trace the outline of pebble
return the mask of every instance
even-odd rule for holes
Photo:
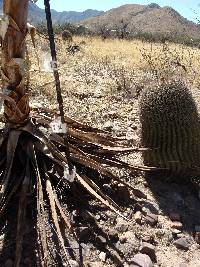
[[[172,234],[175,238],[176,237],[181,234],[181,231],[177,229],[172,229]]]
[[[125,232],[128,230],[128,226],[127,222],[122,219],[123,218],[118,218],[117,221],[117,225],[115,227],[116,230],[120,232],[120,233]]]
[[[99,255],[100,260],[104,262],[106,261],[107,256],[105,252],[101,252]]]
[[[157,224],[158,220],[158,215],[151,213],[147,213],[146,218],[145,216],[145,220],[149,225],[154,226]]]
[[[0,236],[0,241],[3,241],[5,236],[5,234],[4,234]]]
[[[143,242],[141,248],[140,247],[140,252],[149,256],[153,262],[156,262],[155,247],[155,246],[149,243],[145,242]]]
[[[179,230],[182,230],[183,226],[181,222],[175,221],[174,221],[171,226],[171,228]]]
[[[110,131],[108,130],[112,130],[113,126],[113,123],[111,121],[107,121],[103,126],[104,129]]]
[[[187,250],[188,250],[190,246],[190,243],[187,238],[183,237],[181,238],[180,238],[175,241],[174,240],[174,244],[178,249]]]
[[[142,241],[145,242],[152,244],[155,244],[156,242],[153,235],[146,235],[142,237]]]
[[[103,263],[99,261],[95,261],[97,262],[92,262],[88,263],[88,267],[103,267]]]
[[[106,238],[105,238],[102,236],[98,236],[97,239],[101,244],[106,244],[107,242]]]
[[[146,202],[143,207],[143,212],[145,213],[146,211],[146,214],[145,215],[149,213],[155,214],[158,215],[160,211],[159,205],[156,203]]]
[[[115,229],[110,229],[108,233],[109,237],[110,240],[114,243],[118,242],[119,238],[118,233]]]
[[[153,264],[149,256],[141,253],[137,254],[136,254],[133,259],[134,260],[132,260],[135,265],[135,266],[146,267],[153,267]],[[132,266],[134,266],[133,264]]]
[[[121,236],[120,239],[119,239],[121,244],[123,244],[127,242],[127,237],[125,236]]]
[[[95,217],[98,222],[101,218],[101,217],[98,213]]]
[[[134,210],[135,212],[140,211],[142,211],[142,207],[143,209],[142,205],[142,203],[141,205],[138,201],[135,205]]]
[[[147,199],[147,195],[140,190],[135,188],[136,189],[132,189],[133,194],[137,197],[140,198]]]
[[[13,261],[10,259],[8,259],[5,263],[4,267],[13,267],[14,265]]]
[[[130,192],[127,186],[122,184],[118,184],[117,190],[117,194],[118,196],[121,201],[128,201],[130,198]]]
[[[174,213],[170,213],[169,216],[172,221],[175,221],[180,222],[181,218],[179,213],[172,212]]]
[[[80,227],[79,230],[79,236],[81,240],[85,240],[83,239],[88,238],[88,235],[89,237],[91,233],[91,229],[87,227]]]
[[[134,215],[134,220],[137,222],[135,223],[141,224],[142,218],[142,213],[139,211],[137,211]]]

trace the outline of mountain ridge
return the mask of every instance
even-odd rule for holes
[[[120,22],[123,20],[127,25],[127,31],[136,34],[141,33],[162,34],[166,34],[176,36],[186,36],[191,38],[200,39],[200,26],[194,22],[190,21],[182,16],[175,10],[169,6],[162,7],[157,4],[152,3],[148,5],[130,4],[123,5],[109,10],[100,16],[96,18],[89,18],[81,22],[84,25],[93,29],[98,30],[103,27],[110,30],[114,30],[121,27]]]
[[[80,22],[78,21],[84,20],[91,17],[95,17],[103,14],[105,12],[91,9],[88,9],[82,12],[74,11],[67,11],[59,12],[53,9],[51,10],[52,14],[52,18],[54,23],[57,23],[61,24],[66,22],[75,23]],[[45,20],[45,13],[44,9],[39,8],[37,5],[31,2],[29,2],[29,19],[28,17],[29,22],[33,24],[37,24]],[[0,8],[2,11],[3,5],[3,0],[0,0]]]
[[[134,35],[146,33],[151,34],[162,34],[169,35],[174,37],[179,36],[185,36],[188,38],[200,39],[200,26],[194,22],[190,21],[182,16],[175,10],[169,6],[162,7],[154,3],[148,5],[132,4],[127,4],[113,8],[105,12],[91,9],[88,9],[82,12],[72,11],[67,11],[59,12],[52,9],[52,15],[53,23],[58,24],[62,24],[67,22],[81,24],[87,26],[88,28],[97,32],[103,27],[109,30],[116,30],[122,27],[121,21],[126,24],[126,30],[134,36]],[[29,2],[29,22],[35,25],[45,20],[45,14],[44,9],[39,8],[36,4]],[[2,9],[3,4],[3,0],[0,0],[0,9]]]

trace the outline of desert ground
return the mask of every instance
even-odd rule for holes
[[[86,215],[84,204],[77,203],[74,207],[72,216],[80,233],[81,251],[76,250],[77,254],[81,254],[83,265],[89,267],[113,266],[196,267],[200,267],[200,236],[196,236],[200,229],[200,198],[191,184],[180,184],[153,177],[149,178],[141,171],[130,172],[123,170],[118,173],[122,179],[141,191],[141,195],[136,195],[120,184],[112,184],[104,183],[103,188],[122,208],[123,214],[128,220],[123,219],[106,208],[99,202],[91,198],[88,210],[93,216],[93,220]],[[199,111],[200,87],[200,50],[179,44],[171,44],[149,43],[136,40],[117,40],[88,37],[74,37],[74,43],[80,45],[80,51],[73,54],[67,51],[68,44],[63,42],[58,35],[57,42],[58,64],[61,80],[65,111],[68,116],[77,120],[110,132],[114,136],[126,138],[129,146],[140,147],[140,138],[141,130],[138,100],[143,89],[160,83],[162,79],[181,79],[185,81],[192,92]],[[36,36],[37,50],[33,49],[32,43],[28,40],[28,51],[27,64],[29,72],[29,87],[31,98],[31,104],[32,108],[43,107],[57,110],[57,105],[53,74],[48,69],[47,63],[50,51],[48,41],[41,36]],[[123,159],[134,165],[143,165],[141,152],[136,152]],[[0,266],[12,266],[12,253],[7,250],[0,261]],[[145,266],[144,259],[140,259],[143,265],[136,265],[134,256],[140,253],[149,256]],[[30,255],[24,255],[23,266],[35,266]],[[0,250],[3,245],[3,236],[6,228],[2,228],[0,234]],[[27,228],[27,236],[24,241],[29,242],[28,235],[31,231]],[[78,266],[75,260],[71,260],[71,266]],[[72,242],[72,247],[77,247],[77,244]]]

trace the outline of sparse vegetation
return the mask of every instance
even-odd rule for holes
[[[114,137],[120,138],[120,142],[127,141],[131,147],[141,147],[140,140],[141,126],[139,120],[138,98],[144,88],[151,87],[159,87],[160,82],[164,80],[176,79],[187,80],[196,99],[200,99],[196,88],[200,87],[200,51],[196,48],[187,47],[181,44],[148,42],[134,39],[105,39],[103,42],[101,37],[74,36],[73,44],[78,44],[81,49],[75,53],[69,53],[68,48],[62,41],[60,34],[56,36],[59,68],[64,99],[64,110],[69,117],[68,125],[71,132],[70,139],[72,147],[78,145],[77,150],[73,154],[74,160],[83,159],[83,161],[77,163],[77,169],[83,176],[82,184],[89,182],[94,189],[94,196],[101,190],[110,196],[122,206],[121,212],[132,221],[127,222],[111,212],[87,194],[85,188],[68,186],[65,179],[58,180],[60,176],[64,177],[64,169],[62,163],[60,168],[49,159],[57,151],[62,158],[63,144],[57,135],[49,136],[49,140],[45,139],[47,130],[57,107],[57,103],[53,86],[54,82],[52,74],[44,71],[41,63],[40,69],[31,42],[27,40],[27,48],[31,64],[30,75],[30,92],[32,113],[37,117],[38,111],[42,117],[38,122],[42,132],[42,142],[47,145],[51,137],[58,147],[58,151],[54,149],[45,157],[42,152],[47,151],[46,146],[40,146],[37,142],[36,157],[30,159],[31,170],[42,185],[40,192],[44,191],[44,201],[38,202],[42,210],[43,225],[51,245],[56,238],[55,221],[59,220],[63,237],[70,237],[69,244],[61,242],[61,249],[53,245],[48,247],[52,252],[51,256],[66,261],[65,249],[79,251],[81,255],[75,255],[76,260],[80,256],[88,266],[95,266],[94,261],[100,267],[99,252],[106,253],[105,266],[124,266],[132,262],[133,255],[138,252],[145,235],[150,233],[155,241],[158,251],[156,260],[166,266],[170,266],[172,255],[174,262],[178,264],[181,257],[187,259],[191,266],[197,266],[199,259],[199,253],[194,240],[193,247],[189,251],[181,254],[171,244],[171,222],[168,217],[169,209],[165,208],[170,198],[162,194],[162,200],[158,199],[155,192],[151,191],[144,179],[144,175],[134,169],[130,172],[121,168],[117,170],[113,167],[108,168],[121,178],[117,181],[111,181],[110,177],[104,179],[103,170],[107,163],[103,153],[107,156],[109,152],[104,149],[100,152],[97,139],[88,142],[87,135],[98,128],[99,134],[103,134],[105,130],[111,132]],[[184,234],[190,236],[190,226],[196,225],[200,217],[199,210],[191,211],[189,206],[181,207],[180,211],[184,224]],[[119,167],[123,160],[129,164],[142,165],[142,158],[137,149],[137,153],[120,156],[115,163],[112,152],[109,161]],[[159,207],[159,221],[152,227],[147,222],[145,206]],[[42,56],[49,53],[48,41],[39,35],[36,39],[37,53]],[[71,234],[62,229],[62,222],[68,218],[80,239],[74,241]],[[91,153],[92,149],[101,155],[99,165],[92,169],[89,160],[97,160],[97,155]],[[37,168],[42,166],[43,162],[47,163],[49,179],[45,175],[45,168],[41,172],[41,177],[37,176]],[[6,262],[8,255],[5,251],[13,251],[13,247],[4,246],[4,257],[0,262]],[[30,136],[28,134],[23,144],[20,139],[19,148],[28,146]],[[188,186],[183,193],[184,203],[187,203],[186,196],[193,191]],[[142,212],[140,222],[135,222],[135,215],[138,210]],[[32,236],[29,231],[25,236],[25,241],[29,244]],[[7,228],[0,227],[1,235],[7,234]],[[86,124],[78,124],[76,120],[90,124],[89,128],[84,128]],[[54,204],[57,204],[56,209],[60,214],[56,220]],[[8,215],[8,223],[13,222],[13,214]],[[77,136],[72,135],[77,131],[85,134]],[[132,188],[122,187],[128,183],[132,184]],[[29,221],[35,218],[35,214],[30,214]],[[108,142],[109,133],[102,142]],[[21,159],[20,164],[24,167],[26,162]],[[165,190],[171,191],[171,187],[166,185]],[[36,228],[32,227],[31,233],[35,233]],[[83,167],[86,162],[89,162],[87,168]],[[199,204],[198,198],[192,202]],[[41,26],[43,33],[45,33],[45,27]],[[19,154],[23,160],[24,152]],[[31,246],[27,250],[35,251]],[[93,178],[88,180],[86,174]],[[83,249],[88,247],[89,253]],[[28,158],[29,152],[27,148],[26,153]],[[118,205],[112,204],[118,209]],[[56,158],[57,163],[61,160]],[[63,209],[59,208],[61,203]],[[60,33],[60,26],[57,32]],[[97,187],[93,182],[97,183]],[[83,250],[85,254],[81,254]]]

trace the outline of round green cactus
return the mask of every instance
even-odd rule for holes
[[[140,100],[140,116],[142,127],[142,146],[149,149],[143,153],[144,163],[148,166],[163,168],[163,174],[169,176],[178,177],[182,179],[194,177],[200,174],[200,122],[195,102],[189,90],[184,82],[180,81],[172,81],[155,87],[146,89],[142,92]]]

